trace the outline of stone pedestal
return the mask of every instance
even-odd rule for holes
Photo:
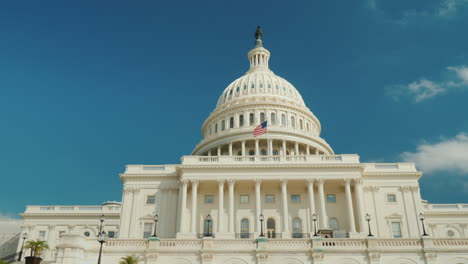
[[[64,234],[60,237],[60,241],[57,247],[57,259],[56,264],[79,264],[83,262],[84,256],[84,250],[86,247],[84,237],[79,233],[75,232],[72,232]]]

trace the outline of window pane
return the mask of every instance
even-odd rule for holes
[[[265,121],[265,113],[260,113],[260,123],[261,123]]]
[[[293,117],[291,117],[291,127],[295,128],[295,118]]]
[[[212,195],[205,195],[205,203],[210,204],[210,203],[214,203],[214,196]]]
[[[387,201],[391,203],[395,203],[396,201],[396,195],[394,194],[387,194]]]
[[[275,125],[276,123],[276,117],[275,113],[271,113],[271,117],[270,120],[271,118],[270,122],[271,120],[271,125]]]
[[[40,231],[39,234],[39,239],[44,240],[42,239],[46,239],[45,238],[46,231]]]
[[[144,229],[143,238],[147,238],[151,237],[152,229],[152,223],[145,223],[144,225]]]
[[[234,128],[234,117],[231,117],[230,120],[230,128]]]
[[[249,220],[245,218],[241,220],[241,229],[240,227],[241,233],[241,238],[249,238]]]
[[[334,230],[338,230],[339,228],[338,222],[336,218],[331,218],[329,221],[329,228]]]
[[[155,204],[155,196],[153,195],[149,195],[148,197],[147,195],[146,204]]]
[[[327,194],[327,202],[332,203],[336,203],[336,195],[334,194]]]
[[[298,218],[294,218],[292,222],[293,233],[292,236],[294,238],[302,238],[302,221]]]
[[[255,114],[251,113],[249,115],[249,125],[254,125],[254,115]]]
[[[240,198],[240,203],[248,203],[249,201],[249,196],[247,195],[241,195]]]
[[[291,197],[291,202],[296,203],[300,203],[300,195],[298,194],[292,194]]]
[[[261,150],[261,155],[267,155],[267,151],[264,149]]]
[[[115,231],[109,231],[108,234],[109,239],[110,238],[114,238],[115,236]]]
[[[239,117],[239,125],[241,128],[244,124],[244,117],[245,116],[241,115]]]
[[[274,203],[274,199],[275,201],[274,196],[275,195],[266,195],[265,198],[265,202],[268,203]]]
[[[401,232],[401,227],[399,222],[393,222],[392,225],[392,229],[393,237],[396,238],[400,238],[402,237]]]
[[[225,129],[225,120],[222,120],[222,131],[226,130]]]
[[[286,126],[286,118],[285,114],[282,114],[281,117],[281,124],[282,126]]]

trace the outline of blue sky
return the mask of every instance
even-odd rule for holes
[[[264,34],[264,46],[271,51],[270,65],[274,72],[290,81],[299,90],[308,106],[322,122],[322,135],[337,153],[358,153],[364,162],[416,161],[425,173],[420,183],[423,197],[433,203],[468,202],[468,37],[465,32],[468,21],[468,0],[381,1],[377,0],[336,1],[237,1],[1,1],[0,9],[0,116],[2,123],[0,134],[0,162],[1,172],[0,215],[14,217],[29,204],[99,204],[105,200],[121,200],[121,183],[118,174],[123,172],[126,164],[159,164],[178,163],[181,156],[189,154],[200,139],[200,125],[213,109],[221,92],[232,81],[248,69],[247,52],[252,48],[254,28],[261,24]]]

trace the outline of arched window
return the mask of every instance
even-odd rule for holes
[[[267,154],[267,150],[265,149],[261,149],[261,155],[266,156]]]
[[[275,113],[271,113],[271,118],[270,119],[271,125],[275,125],[276,123],[276,117]]]
[[[252,82],[251,87],[252,90],[253,88],[254,90],[255,86]]]
[[[255,151],[252,149],[249,150],[249,155],[252,156],[256,155],[255,154]]]
[[[242,151],[238,151],[237,155],[240,156],[242,155]]]
[[[215,127],[215,133],[219,132],[218,131],[218,124],[216,122]]]
[[[254,115],[254,113],[250,113],[249,116],[249,125],[254,125],[254,120],[255,122],[254,118],[255,120]]]
[[[301,238],[303,237],[302,230],[302,222],[300,218],[294,218],[292,221],[292,237],[295,238]]]
[[[276,238],[276,237],[275,220],[273,218],[269,218],[267,221],[267,237],[270,238]]]
[[[247,89],[247,85],[246,84],[243,86],[243,90],[246,90]]]
[[[237,87],[236,90],[236,92],[239,92],[240,88],[241,87]]]
[[[282,126],[286,126],[286,116],[287,115],[283,114],[281,116],[281,124]]]
[[[260,121],[261,123],[265,121],[265,113],[261,112],[263,113],[260,113]]]
[[[234,117],[230,117],[230,128],[234,128]]]
[[[295,119],[292,115],[291,118],[291,127],[294,128],[296,127],[295,123]]]
[[[338,220],[335,218],[330,218],[329,221],[329,228],[333,230],[339,230]]]
[[[271,88],[271,84],[269,82],[268,84],[268,88]]]
[[[209,135],[213,134],[212,133],[212,128],[210,124],[209,131]]]
[[[301,118],[299,121],[300,128],[302,131],[303,127],[303,121]]]
[[[308,122],[307,121],[306,126],[307,131],[310,131],[310,127]]]
[[[287,149],[286,151],[286,155],[290,155],[290,153]]]
[[[249,226],[249,220],[247,218],[243,218],[241,221],[240,230],[240,238],[249,238],[249,231],[250,233]]]
[[[263,88],[263,83],[260,83],[259,86],[259,88]]]
[[[243,115],[239,115],[239,127],[242,127],[244,124],[244,116]]]
[[[225,120],[222,120],[222,126],[221,130],[224,131],[226,127]]]
[[[273,155],[278,155],[278,150],[277,149],[273,149]]]

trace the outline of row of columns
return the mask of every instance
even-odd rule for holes
[[[319,215],[319,225],[320,229],[328,229],[328,218],[326,210],[326,205],[324,187],[324,179],[307,179],[307,183],[309,206],[311,217],[315,214]],[[344,179],[348,224],[350,233],[356,233],[354,210],[351,189],[351,185],[352,179]],[[281,179],[282,213],[283,232],[286,237],[289,232],[288,194],[287,187],[288,179]],[[360,179],[354,179],[354,189],[355,189],[359,228],[360,232],[364,232],[365,226],[365,220],[363,212],[363,204],[362,185]],[[222,233],[226,232],[224,225],[224,187],[226,180],[222,179],[218,181],[218,207],[217,232]],[[234,189],[235,181],[229,178],[228,183],[228,228],[227,232],[234,233]],[[184,233],[188,232],[184,224],[186,214],[184,208],[186,208],[187,190],[188,180],[182,180],[181,185],[180,217],[179,232]],[[262,212],[261,203],[261,179],[255,179],[255,231],[260,233],[260,225],[259,216]],[[197,211],[197,195],[199,180],[192,180],[192,206],[190,230],[191,233],[196,233]],[[314,187],[314,182],[317,182],[317,186],[320,209],[316,212],[315,204]]]
[[[267,139],[267,155],[271,156],[272,154],[273,156],[273,139]],[[246,150],[246,140],[240,141],[241,143],[241,153],[242,157],[247,155]],[[281,140],[282,142],[280,153],[282,155],[286,155],[286,151],[287,141],[285,140]],[[260,152],[259,139],[255,139],[254,141],[255,147],[255,155],[260,155]],[[228,145],[228,155],[231,156],[233,155],[233,143],[235,142],[230,142]],[[295,155],[299,155],[299,148],[300,144],[298,142],[294,142],[294,149]],[[217,149],[216,147],[216,152],[217,156],[221,156],[221,152],[222,146],[218,145]],[[306,151],[305,155],[311,155],[311,151],[310,150],[311,146],[310,145],[306,145]],[[315,147],[315,155],[316,155],[320,154],[319,150]],[[212,154],[211,148],[208,152],[208,156],[212,156],[213,152]]]

